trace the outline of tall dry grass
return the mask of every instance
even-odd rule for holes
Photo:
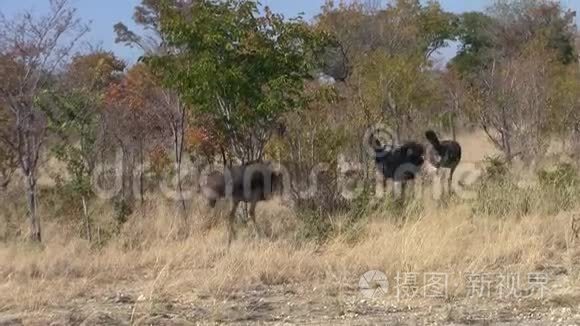
[[[453,294],[462,294],[461,275],[468,272],[521,272],[550,271],[554,269],[578,279],[576,262],[580,260],[580,247],[575,243],[570,221],[573,213],[564,213],[551,217],[532,215],[521,218],[481,218],[471,215],[471,208],[465,204],[426,210],[402,224],[386,217],[380,210],[369,215],[353,240],[350,230],[338,232],[324,244],[297,238],[299,223],[291,211],[272,204],[260,210],[259,223],[269,236],[255,237],[251,227],[243,228],[238,240],[228,250],[224,225],[210,226],[215,223],[200,211],[191,217],[189,237],[181,239],[179,230],[184,228],[172,208],[159,204],[149,217],[134,215],[118,236],[101,248],[97,248],[78,238],[61,239],[62,226],[50,223],[45,228],[46,240],[42,248],[28,246],[22,243],[0,244],[0,292],[0,311],[17,307],[29,311],[66,304],[72,300],[112,294],[125,291],[152,301],[170,298],[205,296],[222,297],[257,285],[308,284],[354,285],[362,273],[371,270],[381,270],[391,276],[407,272],[427,273],[434,272],[449,274]],[[337,217],[333,223],[339,225],[342,218]]]

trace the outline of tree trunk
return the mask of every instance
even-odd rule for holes
[[[3,220],[6,226],[4,229],[4,234],[0,236],[0,242],[2,242],[7,241],[10,231],[10,227],[11,225],[9,216],[5,216],[4,215]],[[7,200],[6,189],[0,189],[0,202],[7,203],[8,203]]]
[[[397,141],[396,146],[399,146],[401,144],[402,138],[401,124],[398,122],[396,122],[396,143]],[[393,144],[389,144],[390,147]]]
[[[183,193],[182,168],[183,154],[184,152],[185,128],[182,123],[181,128],[174,125],[172,126],[173,132],[176,170],[177,184],[179,194],[179,198],[181,209],[182,217],[185,222],[187,219],[187,208],[185,199]],[[184,120],[185,118],[182,113],[181,119]]]
[[[508,163],[512,163],[513,161],[513,157],[511,141],[511,129],[509,128],[509,124],[505,107],[502,107],[502,133],[501,131],[505,155],[506,153]]]
[[[85,196],[82,196],[83,213],[84,215],[86,232],[87,240],[90,242],[92,242],[92,232],[89,214],[88,213],[87,204]]]
[[[176,162],[177,174],[177,183],[179,195],[180,204],[182,212],[182,218],[187,221],[187,210],[186,203],[185,199],[183,195],[183,186],[182,182],[181,169],[182,164],[181,159],[181,158]]]
[[[34,242],[41,242],[41,226],[39,217],[37,215],[37,205],[36,186],[36,182],[35,177],[29,174],[26,176],[27,188],[27,197],[28,211],[28,215],[30,226],[30,240]]]
[[[223,162],[224,167],[228,167],[229,166],[228,163],[227,155],[224,147],[222,146],[220,146],[220,150]]]
[[[507,158],[507,162],[510,163],[512,163],[514,158],[513,156],[511,142],[509,135],[506,133],[502,133],[502,140],[505,154]]]
[[[136,194],[134,192],[134,187],[135,177],[134,173],[135,161],[135,151],[128,149],[123,149],[123,155],[122,162],[123,160],[122,171],[122,180],[123,178],[122,187],[122,199],[132,210],[134,207]]]
[[[145,159],[143,139],[142,141],[141,139],[139,144],[140,150],[140,158],[139,179],[139,184],[140,202],[142,207],[144,207],[145,201],[145,173],[144,169]]]
[[[455,113],[451,113],[450,116],[450,126],[452,134],[452,139],[455,141],[457,141],[457,137],[456,122],[456,118]],[[456,112],[458,112],[457,110]]]

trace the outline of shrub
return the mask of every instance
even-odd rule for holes
[[[127,200],[123,199],[116,199],[113,204],[114,210],[114,218],[117,224],[118,230],[119,231],[120,231],[123,225],[127,222],[129,217],[133,212],[132,205],[129,204]]]
[[[560,212],[573,209],[576,205],[576,199],[580,189],[580,180],[574,167],[570,164],[562,163],[550,170],[542,170],[537,173],[538,180],[537,184],[523,186],[518,183],[516,177],[511,173],[508,165],[497,158],[488,159],[484,175],[477,187],[478,196],[473,206],[473,214],[501,217],[515,216],[520,217],[530,214],[554,215]]]
[[[528,188],[520,187],[511,173],[508,163],[499,157],[488,157],[485,161],[484,175],[476,186],[477,198],[474,203],[472,209],[474,214],[499,217],[516,216],[520,217],[529,213],[531,209],[532,196],[534,192]]]
[[[541,188],[544,194],[540,200],[544,207],[551,207],[551,212],[555,213],[562,210],[569,210],[574,208],[576,204],[576,199],[579,192],[580,181],[576,170],[572,164],[566,163],[560,163],[552,170],[542,170],[538,172],[539,185]]]

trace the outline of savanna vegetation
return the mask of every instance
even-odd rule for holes
[[[342,323],[359,322],[469,324],[480,321],[557,323],[580,323],[580,173],[580,71],[576,14],[558,2],[543,0],[499,0],[480,12],[450,13],[437,1],[407,0],[326,2],[313,20],[284,16],[249,0],[142,0],[133,13],[138,32],[121,22],[113,26],[117,42],[143,51],[138,63],[126,63],[106,48],[81,46],[89,29],[69,0],[49,0],[50,12],[0,16],[0,319],[0,323],[112,324],[265,323]],[[465,153],[452,192],[437,176],[426,174],[415,182],[413,195],[400,201],[377,185],[376,170],[365,139],[378,125],[389,130],[394,142],[425,141],[424,132],[430,128],[461,144]],[[277,162],[288,170],[291,182],[285,197],[258,206],[258,221],[264,234],[255,234],[246,225],[246,210],[239,210],[240,237],[228,248],[223,213],[210,210],[200,193],[200,181],[208,170],[259,160]],[[416,288],[426,288],[423,273],[444,273],[449,276],[445,297],[431,300],[420,295],[402,299],[393,286],[389,294],[367,300],[359,293],[359,277],[370,269],[385,272],[392,286],[399,273],[421,273]],[[520,297],[472,296],[464,278],[466,273],[541,273],[549,279],[547,293]],[[457,56],[443,61],[438,53],[447,47],[458,47]]]

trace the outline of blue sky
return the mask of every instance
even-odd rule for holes
[[[112,50],[123,59],[132,62],[141,54],[136,50],[132,50],[120,44],[114,44],[115,37],[112,26],[118,22],[123,22],[131,26],[133,9],[141,0],[70,0],[78,10],[81,17],[90,23],[91,31],[86,39],[87,43],[101,45],[104,49]],[[317,14],[324,0],[261,0],[262,4],[270,6],[276,12],[280,12],[289,17],[304,13],[306,18],[311,18]],[[48,0],[0,0],[0,13],[10,16],[24,9],[32,9],[37,12],[45,11],[48,7]],[[494,0],[440,0],[446,10],[458,12],[481,10],[492,4]],[[568,7],[574,8],[580,12],[580,0],[561,0]],[[454,48],[445,50],[442,56],[447,57],[452,56]]]

